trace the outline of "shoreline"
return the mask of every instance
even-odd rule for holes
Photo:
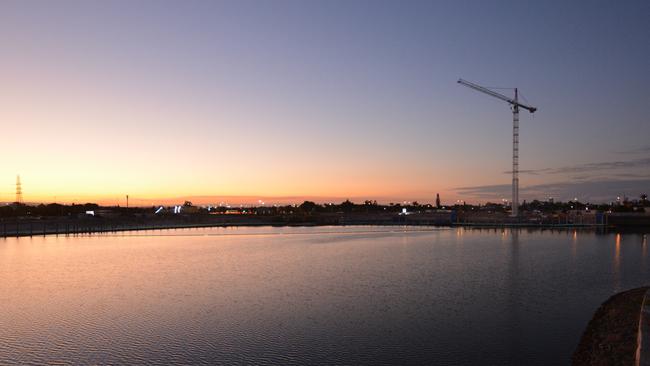
[[[54,222],[20,221],[0,223],[0,238],[40,236],[94,234],[141,231],[203,228],[236,227],[296,227],[351,226],[418,227],[440,227],[478,229],[519,229],[562,230],[596,230],[601,231],[620,230],[649,229],[645,227],[627,228],[589,224],[542,224],[520,223],[442,223],[420,222],[321,222],[279,222],[271,220],[240,221],[198,222],[159,222],[105,221],[94,222],[86,220],[71,220],[67,222],[58,221]]]

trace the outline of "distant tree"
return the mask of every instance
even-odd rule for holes
[[[310,201],[305,201],[298,207],[303,211],[308,213],[312,213],[320,206],[314,202]]]
[[[345,212],[351,212],[354,210],[355,204],[353,203],[348,199],[345,200],[345,201],[340,204],[340,208]]]

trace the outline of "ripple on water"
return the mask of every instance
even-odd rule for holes
[[[322,364],[436,364],[440,365],[485,364],[556,364],[568,359],[594,309],[616,289],[644,285],[648,275],[647,260],[641,236],[625,235],[617,242],[613,236],[584,232],[575,236],[560,232],[521,232],[515,237],[508,231],[381,228],[267,228],[167,231],[159,235],[114,235],[7,239],[0,242],[0,365],[83,364],[257,364],[261,365]]]

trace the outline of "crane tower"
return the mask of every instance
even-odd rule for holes
[[[489,89],[459,78],[458,83],[465,86],[492,96],[502,100],[510,104],[513,114],[513,141],[512,170],[512,211],[511,215],[514,217],[518,217],[519,195],[519,179],[518,175],[519,171],[519,109],[520,107],[527,110],[531,113],[535,112],[537,108],[519,102],[518,89],[514,87],[514,98],[510,98],[506,96]]]

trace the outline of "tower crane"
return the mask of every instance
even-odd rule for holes
[[[537,108],[519,102],[518,93],[518,89],[514,87],[514,98],[510,98],[487,88],[459,78],[458,83],[460,84],[502,100],[510,104],[513,115],[513,141],[512,170],[512,211],[511,215],[514,217],[518,217],[519,195],[519,179],[518,175],[519,171],[519,107],[527,110],[531,113],[535,112]]]

